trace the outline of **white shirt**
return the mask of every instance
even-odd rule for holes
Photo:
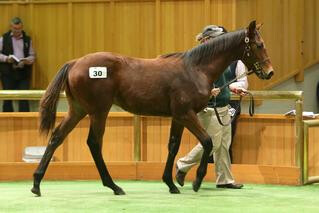
[[[237,80],[236,82],[232,83],[229,85],[230,89],[235,89],[242,88],[247,90],[248,88],[248,82],[247,77],[246,75],[238,79]],[[237,77],[241,75],[248,70],[241,60],[238,60],[235,72],[236,77]]]

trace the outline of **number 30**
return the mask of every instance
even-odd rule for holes
[[[102,76],[102,71],[94,71],[93,75],[94,77],[98,76]]]

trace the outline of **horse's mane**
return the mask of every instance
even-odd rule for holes
[[[245,36],[245,31],[244,29],[236,31],[227,33],[217,37],[217,38],[212,39],[206,43],[201,44],[185,52],[178,52],[166,54],[159,56],[162,58],[168,58],[170,57],[181,58],[183,59],[185,63],[190,64],[196,65],[209,63],[211,59],[212,58],[220,53],[231,47],[239,45],[239,44]]]
[[[181,57],[184,53],[185,52],[176,52],[174,53],[170,53],[162,55],[159,56],[162,58],[177,57]]]
[[[196,65],[209,63],[214,56],[219,54],[221,52],[225,51],[225,50],[235,46],[238,46],[243,39],[246,35],[244,29],[236,31],[227,33],[210,40],[206,43],[201,44],[183,53],[182,57],[185,63]]]
[[[232,47],[237,46],[239,45],[246,35],[245,33],[245,29],[244,29],[236,31],[227,33],[226,33],[213,39],[212,39],[206,43],[200,44],[197,46],[185,52],[178,52],[166,54],[159,56],[162,58],[171,58],[169,57],[182,58],[184,62],[184,63],[189,64],[196,65],[209,63],[214,56]]]

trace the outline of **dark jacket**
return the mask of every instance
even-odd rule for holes
[[[227,71],[228,72],[225,72],[226,81],[228,82],[236,78],[236,69],[238,61],[233,61],[235,62],[232,62]],[[235,83],[237,81],[236,79]]]
[[[32,67],[32,65],[25,65],[24,68],[20,69],[14,69],[11,63],[0,63],[0,67],[1,75],[6,75],[13,78],[17,80],[29,78],[31,77]],[[3,43],[2,54],[7,55],[7,56],[13,54],[13,46],[12,42],[11,31],[6,32],[8,33],[3,34]],[[24,31],[23,32],[23,47],[24,57],[29,57],[30,43],[31,40],[29,36],[28,37]]]
[[[214,97],[211,98],[208,104],[208,107],[223,107],[228,105],[230,100],[230,91],[229,87],[224,87],[226,88],[222,89],[216,98]],[[220,87],[226,84],[226,73],[231,71],[229,69],[229,67],[227,67],[223,74],[214,82],[214,87]]]

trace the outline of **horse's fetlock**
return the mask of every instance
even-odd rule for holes
[[[168,177],[170,176],[164,174],[162,177],[162,180],[163,182],[168,184],[170,182],[171,178],[172,177]]]
[[[197,173],[197,177],[200,179],[203,179],[206,175],[206,171],[200,171]]]
[[[34,181],[35,184],[38,185],[39,185],[40,182],[43,177],[44,174],[35,172],[33,175]]]

